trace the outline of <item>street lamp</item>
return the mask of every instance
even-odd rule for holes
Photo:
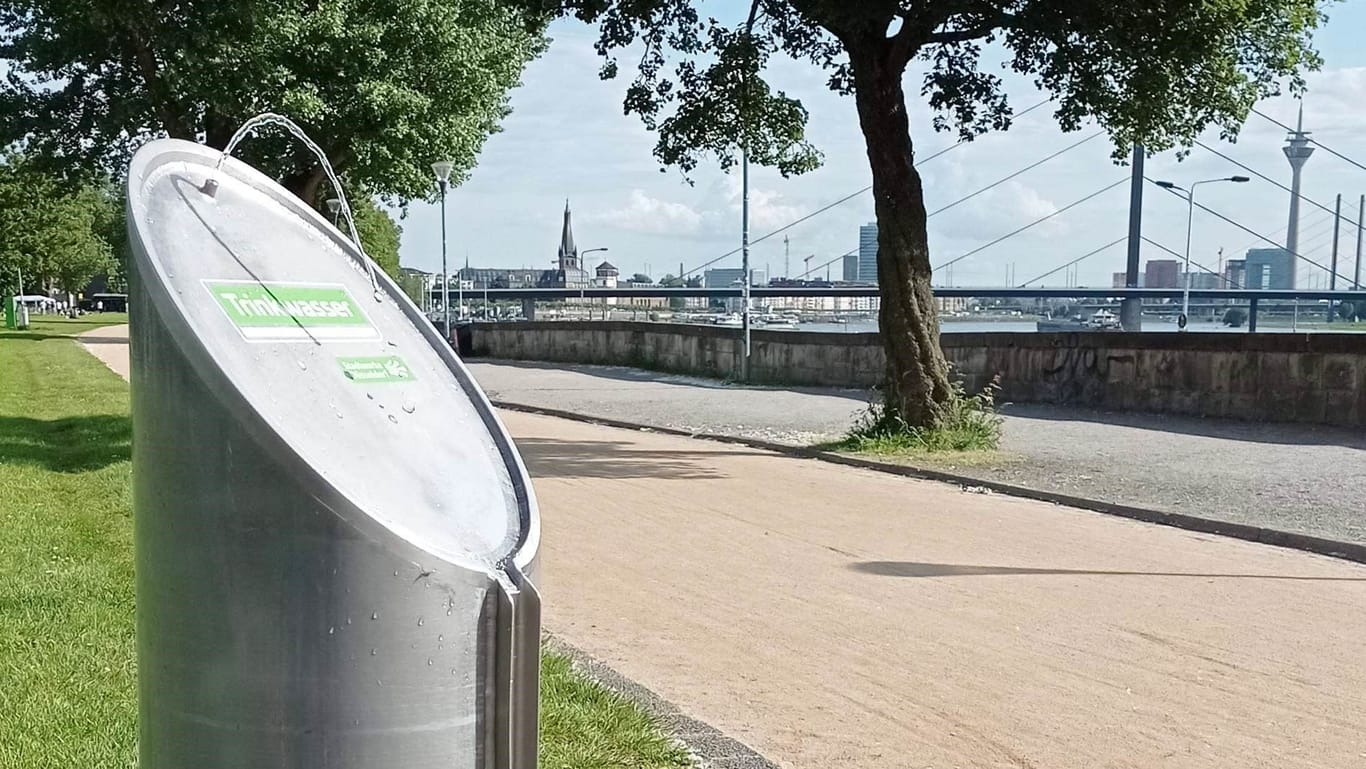
[[[579,256],[580,262],[583,266],[583,271],[587,277],[588,271],[587,267],[588,263],[586,258],[587,254],[598,252],[606,252],[610,249],[606,247],[600,247],[580,251]],[[581,302],[586,305],[584,288],[587,280],[581,283]],[[589,318],[591,321],[591,309],[586,308],[589,313]]]
[[[1185,262],[1185,274],[1183,294],[1182,312],[1178,323],[1180,331],[1185,331],[1188,323],[1190,290],[1191,288],[1190,255],[1195,189],[1202,184],[1222,182],[1244,183],[1250,181],[1249,177],[1237,175],[1193,182],[1188,189],[1181,187],[1170,181],[1156,181],[1157,186],[1182,193],[1188,202],[1188,215],[1184,262]]]
[[[449,178],[453,169],[453,161],[443,160],[432,163],[431,167],[436,177],[440,192],[441,222],[441,250],[442,272],[442,301],[444,332],[447,342],[451,342],[451,326],[449,314],[449,277],[447,265],[446,208],[446,194]],[[459,301],[463,306],[463,291]]]
[[[332,216],[335,226],[339,225],[339,214],[341,207],[341,200],[338,198],[328,198],[325,202],[327,208]]]

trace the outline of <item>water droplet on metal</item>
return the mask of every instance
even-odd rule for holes
[[[346,618],[346,623],[347,625],[351,625],[352,623],[352,619],[349,617]]]
[[[425,623],[424,619],[421,617],[419,617],[417,623],[418,626],[423,626]]]
[[[444,641],[444,634],[439,634],[438,636],[438,640],[439,642]]]
[[[457,669],[452,667],[451,671],[451,675],[453,676],[457,675]]]
[[[402,410],[407,413],[411,414],[415,412],[416,406],[413,402],[404,402],[402,405]]]
[[[370,651],[371,656],[376,656],[377,654],[377,649],[373,647]]]
[[[330,627],[328,632],[330,636],[331,635],[335,634],[335,626],[331,626],[333,627]]]
[[[375,398],[374,397],[373,393],[367,392],[366,395],[367,399],[373,400]]]
[[[393,576],[397,577],[398,575],[399,577],[399,572],[400,571],[397,570],[393,571]]]
[[[433,663],[433,659],[429,657],[427,660],[427,665],[432,667]]]
[[[398,420],[396,416],[392,414],[388,414],[388,420],[392,423],[393,423],[397,424]]]
[[[378,614],[377,612],[373,612],[371,616],[371,620],[377,620],[378,618]]]
[[[297,363],[301,370],[307,370],[307,366],[306,362],[302,360],[298,360]]]

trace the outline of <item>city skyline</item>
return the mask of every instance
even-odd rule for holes
[[[652,266],[654,279],[678,272],[679,261],[691,269],[739,246],[739,179],[703,165],[689,186],[676,171],[661,174],[650,153],[655,137],[620,110],[622,82],[598,82],[591,28],[563,21],[552,26],[552,49],[528,68],[502,132],[491,138],[470,181],[450,193],[451,240],[455,253],[468,248],[477,266],[548,268],[554,259],[563,198],[575,198],[576,232],[586,247],[610,247],[613,261],[626,275]],[[867,163],[851,102],[828,92],[814,67],[774,59],[772,78],[811,110],[810,135],[827,156],[823,169],[787,181],[767,169],[753,169],[751,231],[758,238],[868,185]],[[929,221],[933,263],[961,255],[1128,175],[1128,169],[1112,164],[1108,140],[1100,136]],[[1020,284],[1123,235],[1127,213],[1127,185],[1120,185],[1002,244],[954,265],[954,285],[999,285],[1010,263]],[[920,164],[930,212],[1091,135],[1095,128],[1062,135],[1045,108],[1019,118],[1011,132],[987,136]],[[1357,106],[1366,100],[1366,57],[1350,43],[1351,26],[1366,26],[1366,2],[1339,6],[1318,39],[1326,61],[1324,72],[1310,75],[1304,125],[1314,139],[1360,162],[1366,161],[1366,138]],[[813,266],[858,248],[858,227],[873,219],[871,195],[864,194],[783,233],[790,238],[792,272],[800,273],[805,256],[814,253]],[[1251,184],[1202,188],[1200,202],[1283,244],[1289,194],[1255,177]],[[1236,145],[1217,143],[1217,136],[1202,136],[1204,143],[1288,187],[1291,174],[1281,150],[1287,131],[1254,114]],[[1331,207],[1334,194],[1345,194],[1344,216],[1356,219],[1355,197],[1366,190],[1366,171],[1320,151],[1305,170],[1304,196]],[[1197,210],[1192,245],[1192,257],[1213,267],[1217,251],[1236,256],[1249,248],[1273,246]],[[1185,203],[1150,185],[1145,189],[1145,235],[1179,253],[1184,245]],[[1148,176],[1179,183],[1244,171],[1197,147],[1183,163],[1168,152],[1148,159]],[[405,266],[432,269],[437,219],[433,207],[414,201],[405,220],[402,253]],[[1332,216],[1306,202],[1301,215],[1300,251],[1326,264]],[[1124,248],[1120,244],[1082,262],[1077,280],[1086,285],[1108,285],[1112,272],[1123,268]],[[929,109],[912,101],[913,138],[923,159],[952,143],[949,137],[928,131]],[[781,234],[752,246],[752,265],[776,277],[783,273],[784,245]],[[1296,102],[1282,96],[1257,107],[1283,124],[1294,125]],[[1015,83],[1011,101],[1019,113],[1040,99],[1031,87]],[[1344,226],[1341,262],[1352,260],[1355,230]],[[1158,247],[1145,243],[1143,259],[1171,256]],[[1311,280],[1317,268],[1300,264],[1301,284]],[[737,267],[738,253],[714,266]],[[1045,284],[1061,284],[1061,272]]]

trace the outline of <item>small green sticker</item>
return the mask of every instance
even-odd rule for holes
[[[337,360],[343,373],[347,378],[359,383],[386,383],[409,382],[416,379],[408,365],[399,356],[379,356],[363,357],[338,357]]]
[[[237,281],[203,281],[204,285],[229,319],[248,340],[367,339],[378,338],[378,333],[348,290],[340,284],[304,284]]]

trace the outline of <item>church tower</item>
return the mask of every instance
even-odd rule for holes
[[[572,269],[576,270],[580,268],[578,251],[575,245],[572,231],[571,212],[568,199],[564,211],[562,237],[558,252],[558,265],[560,270],[568,271]]]

